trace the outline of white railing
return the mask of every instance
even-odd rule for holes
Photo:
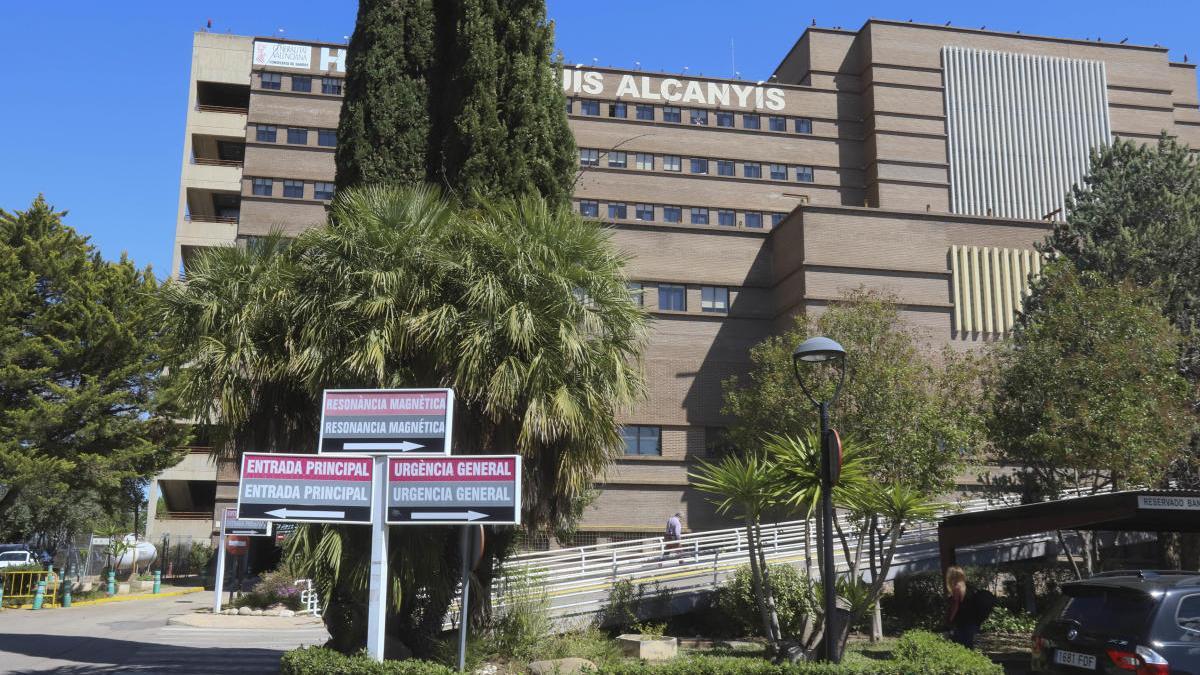
[[[674,593],[716,589],[729,574],[749,560],[744,527],[684,534],[676,545],[660,537],[526,553],[510,557],[504,567],[522,580],[513,587],[502,574],[495,582],[494,606],[504,606],[507,593],[534,592],[547,598],[552,611],[559,614],[580,614],[598,610],[608,599],[609,591],[617,581],[627,581],[641,585],[657,583]],[[806,529],[804,519],[760,525],[765,557],[768,562],[815,566],[817,553],[814,528]],[[918,523],[903,533],[898,543],[892,565],[893,573],[903,568],[938,556],[936,522]],[[984,510],[1000,505],[1018,504],[1017,495],[1007,497],[968,500],[949,507],[943,515]],[[854,555],[858,533],[855,524],[844,516],[838,520]],[[1031,535],[1006,541],[1014,545],[1033,543],[1046,540],[1048,535]],[[835,559],[838,572],[849,570],[839,544]],[[1064,498],[1076,497],[1078,493],[1067,493]]]

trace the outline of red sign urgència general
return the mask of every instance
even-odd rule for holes
[[[389,524],[519,524],[521,499],[521,457],[514,455],[465,455],[448,457],[389,457],[388,462],[386,519]]]
[[[432,455],[449,455],[453,421],[454,394],[451,389],[376,389],[372,390],[324,390],[318,452],[323,454],[342,453]]]

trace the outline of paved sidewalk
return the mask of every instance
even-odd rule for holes
[[[90,675],[102,673],[174,674],[277,673],[281,653],[299,646],[323,643],[328,637],[323,625],[317,623],[279,628],[230,627],[198,627],[168,624],[169,617],[185,615],[211,601],[209,593],[196,593],[187,595],[65,609],[0,611],[0,673],[54,673],[58,675]]]

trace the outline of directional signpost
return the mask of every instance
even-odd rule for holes
[[[463,669],[469,589],[467,544],[470,525],[520,524],[521,484],[521,457],[513,456],[468,455],[451,457],[454,393],[451,389],[383,389],[375,390],[325,390],[317,455],[246,453],[243,460],[236,516],[242,519],[283,523],[317,522],[372,525],[367,648],[372,659],[383,661],[387,582],[388,525],[463,525],[463,589],[459,663]]]
[[[517,456],[470,455],[441,458],[389,457],[386,519],[388,524],[405,525],[461,524],[520,524],[520,492],[521,458]]]
[[[451,389],[383,389],[379,390],[326,390],[322,410],[319,453],[392,453],[449,454],[453,415],[454,395]]]
[[[214,613],[221,611],[221,597],[225,572],[227,554],[236,556],[246,554],[249,542],[246,536],[271,536],[271,523],[260,520],[239,519],[236,508],[225,508],[222,515],[219,537],[217,558],[216,575],[214,582]]]
[[[242,518],[288,522],[319,522],[353,524],[368,524],[372,522],[374,463],[371,457],[338,456],[334,457],[299,454],[275,454],[245,453],[243,458],[238,498],[238,515]]]

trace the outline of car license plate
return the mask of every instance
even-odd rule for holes
[[[1063,650],[1056,650],[1053,661],[1057,664],[1092,670],[1096,670],[1096,657],[1091,655]]]

